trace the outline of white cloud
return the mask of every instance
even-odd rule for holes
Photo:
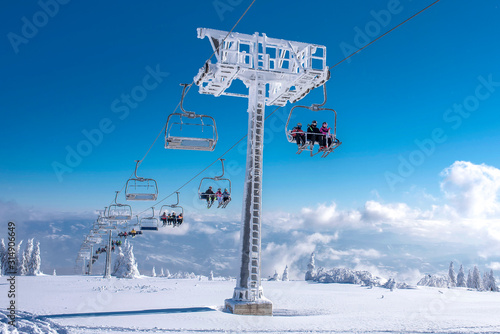
[[[430,203],[428,207],[415,207],[403,202],[385,203],[378,195],[376,200],[367,200],[361,209],[342,210],[333,202],[329,204],[321,203],[313,207],[302,208],[297,213],[275,212],[267,212],[264,221],[266,230],[280,234],[281,243],[269,243],[264,251],[266,264],[264,275],[274,273],[274,269],[282,270],[286,264],[301,278],[310,253],[315,251],[317,261],[327,266],[354,266],[357,270],[365,269],[377,274],[387,277],[394,275],[396,267],[402,266],[406,272],[397,276],[407,281],[413,281],[421,276],[420,270],[429,270],[434,264],[426,263],[432,255],[432,249],[442,252],[457,252],[455,256],[460,257],[467,252],[480,256],[484,261],[497,261],[500,251],[500,215],[497,219],[493,214],[500,213],[496,195],[500,185],[500,170],[483,165],[476,165],[466,162],[455,162],[441,174],[444,179],[441,186],[445,195],[441,198],[436,198],[426,194],[424,189],[416,187],[409,189],[418,197],[424,196],[426,201],[419,203]],[[394,267],[384,267],[387,258],[390,263],[393,257],[384,254],[384,248],[392,243],[413,245],[408,252],[400,254],[404,257],[391,265]],[[370,243],[370,247],[363,247],[363,237],[352,241],[351,247],[345,248],[346,241],[341,239],[354,235],[374,235],[373,231],[379,233],[383,244]],[[420,268],[415,269],[408,263],[421,264]],[[423,250],[424,254],[415,255],[416,249]]]
[[[54,234],[50,235],[46,235],[45,238],[53,240],[58,240],[62,241],[63,240],[67,240],[72,239],[72,236],[68,235],[65,235]]]
[[[418,282],[424,275],[420,270],[415,268],[416,269],[410,269],[403,272],[397,273],[395,279],[399,282],[404,282],[412,284],[410,283]]]
[[[489,268],[493,270],[500,270],[500,262],[492,262],[487,265],[487,268]]]
[[[376,276],[386,279],[395,277],[396,273],[394,271],[388,270],[380,266],[358,262],[354,268],[352,269],[362,271],[367,271]],[[386,281],[382,281],[383,284]]]
[[[336,203],[332,202],[330,205],[320,204],[314,209],[310,208],[303,208],[300,213],[300,217],[307,226],[332,228],[346,226],[351,226],[359,224],[361,217],[360,211],[354,210],[346,210],[338,211]]]
[[[174,235],[180,236],[181,235],[187,235],[190,230],[190,224],[184,223],[179,226],[174,227],[168,226],[164,228],[160,228],[157,233],[161,234]]]
[[[262,270],[263,276],[273,274],[276,269],[281,274],[285,267],[288,265],[291,278],[302,278],[303,273],[303,269],[300,264],[301,261],[310,256],[310,254],[316,251],[317,245],[327,244],[339,237],[336,234],[331,235],[318,233],[314,233],[309,235],[297,234],[293,234],[293,240],[288,240],[288,242],[279,244],[274,242],[269,242],[262,251],[262,258],[265,259],[262,263]]]
[[[192,224],[192,231],[194,232],[207,234],[211,235],[214,234],[218,232],[218,230],[212,226],[202,223],[194,223],[196,224]]]
[[[276,231],[288,231],[304,229],[326,232],[330,232],[338,228],[347,227],[351,227],[359,224],[361,219],[361,213],[357,210],[338,210],[335,202],[328,205],[322,203],[313,208],[309,207],[302,208],[298,213],[276,212],[264,212],[263,223],[266,227]]]
[[[184,206],[184,210],[190,214],[186,217],[191,222],[197,222],[204,223],[208,222],[229,223],[241,220],[241,214],[236,214],[233,212],[225,210],[213,210],[201,213],[199,211],[192,208],[188,206]]]
[[[441,188],[447,198],[457,211],[469,217],[481,217],[490,216],[500,212],[500,204],[498,201],[498,192],[500,188],[500,170],[494,167],[488,166],[484,164],[478,165],[464,161],[456,161],[454,164],[444,170],[441,174],[444,178],[441,184]]]
[[[350,259],[347,261],[353,261],[353,259],[362,259],[360,258],[369,259],[376,259],[386,256],[377,250],[372,248],[370,249],[356,249],[342,250],[338,250],[330,248],[323,254],[318,254],[318,260],[333,260]]]
[[[379,202],[373,201],[366,201],[363,215],[363,219],[370,222],[400,222],[404,221],[408,219],[414,219],[419,216],[419,212],[410,208],[407,204],[403,203],[399,203],[383,204]]]

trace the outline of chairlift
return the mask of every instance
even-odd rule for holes
[[[137,175],[137,170],[141,160],[136,160],[136,165],[134,173],[134,177],[129,179],[126,184],[125,190],[125,194],[126,200],[145,201],[155,201],[158,196],[158,190],[157,183],[154,179],[139,177]]]
[[[90,243],[98,243],[102,242],[102,237],[98,235],[93,234],[89,234],[86,238],[86,242],[87,241]]]
[[[86,241],[91,242],[99,242],[101,237],[101,236],[96,233],[96,232],[92,230],[91,229],[85,238]]]
[[[83,259],[89,259],[90,257],[90,250],[85,250],[87,251],[79,251],[77,257],[77,261],[78,259],[78,258]]]
[[[108,218],[109,220],[118,221],[127,221],[131,220],[132,216],[132,209],[130,205],[126,204],[121,204],[117,203],[117,198],[119,191],[116,191],[114,203],[109,206],[108,211]]]
[[[326,104],[327,98],[326,85],[323,85],[324,101],[322,104],[312,104],[310,107],[306,106],[294,106],[291,110],[288,117],[285,128],[285,132],[288,142],[300,145],[296,153],[299,154],[305,151],[310,151],[311,156],[321,153],[321,157],[324,158],[334,151],[338,147],[343,143],[337,138],[336,132],[337,114],[335,110],[330,108],[326,108],[322,107]],[[329,111],[333,113],[334,119],[334,124],[333,133],[328,137],[324,135],[310,132],[304,131],[304,137],[305,141],[302,143],[297,141],[294,135],[293,129],[289,129],[289,124],[292,117],[293,113],[298,108],[306,109],[313,112],[321,111]],[[316,141],[320,143],[320,147],[317,152],[313,153],[314,144]],[[324,142],[323,149],[322,146],[322,142]]]
[[[216,192],[219,188],[223,191],[228,188],[229,196],[224,199],[218,206],[218,208],[224,208],[228,205],[231,200],[231,181],[227,178],[223,178],[224,174],[224,159],[220,159],[222,166],[222,173],[220,176],[210,177],[205,177],[201,179],[198,190],[199,199],[202,200],[207,201],[207,208],[211,207],[217,198],[215,194]],[[206,192],[209,188],[211,187],[214,194],[207,194]]]
[[[154,207],[151,207],[152,211],[152,215],[147,217],[141,218],[140,223],[140,230],[145,231],[158,231],[159,225],[159,223],[158,218],[155,217],[154,212]]]
[[[136,215],[136,218],[131,220],[127,221],[125,225],[120,228],[122,232],[118,233],[119,238],[120,236],[125,236],[120,234],[127,233],[127,237],[133,230],[134,232],[132,236],[140,235],[142,234],[140,221],[138,215]]]
[[[127,221],[126,230],[129,231],[133,229],[136,230],[140,230],[140,222],[138,217],[136,214],[136,218],[135,220],[131,220]]]
[[[183,88],[180,106],[182,113],[173,113],[168,116],[165,128],[165,149],[178,149],[204,151],[213,151],[218,141],[218,136],[215,119],[211,116],[198,114],[194,112],[184,110],[183,105],[183,101],[185,94],[186,87],[191,86],[188,84],[181,84]]]
[[[116,225],[113,221],[109,219],[107,211],[108,207],[105,207],[104,211],[101,213],[97,219],[97,225],[99,228],[99,230],[107,232],[109,230],[114,230],[116,229]]]
[[[107,229],[103,227],[99,227],[96,231],[94,228],[94,234],[100,235],[103,236],[108,234],[108,230]],[[106,226],[108,226],[107,224]]]
[[[100,228],[109,225],[109,221],[106,215],[107,213],[107,208],[109,207],[105,207],[104,211],[101,213],[99,215],[97,219],[97,226]]]
[[[163,205],[160,210],[160,219],[162,220],[163,226],[170,225],[173,227],[177,226],[182,224],[184,219],[184,211],[183,207],[179,205],[179,192],[176,192],[177,198],[177,202],[174,204],[167,205]],[[181,210],[180,215],[177,215],[177,216],[169,219],[167,214],[168,208],[174,209],[178,208]],[[165,216],[167,217],[163,217],[163,214],[167,215]]]

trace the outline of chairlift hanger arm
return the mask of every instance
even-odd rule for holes
[[[179,84],[184,87],[183,88],[182,95],[180,103],[180,108],[183,113],[189,118],[194,118],[196,117],[196,113],[194,112],[184,110],[183,105],[183,101],[186,93],[186,88],[189,87],[189,89],[192,85],[193,84],[188,84],[182,83],[184,84]]]
[[[135,160],[136,164],[134,173],[134,177],[137,179],[141,180],[142,178],[137,176],[137,171],[139,164],[140,166],[141,160]]]
[[[322,104],[313,104],[312,103],[311,110],[315,111],[320,110],[318,109],[322,107],[326,104],[327,100],[327,97],[326,84],[323,84],[323,90],[324,100]]]
[[[223,158],[219,159],[221,161],[222,167],[222,174],[219,176],[215,176],[213,179],[217,181],[222,178],[223,178],[224,174],[224,160],[226,159],[221,159]]]
[[[176,193],[177,197],[177,202],[174,204],[173,205],[177,206],[179,203],[179,193],[178,190]]]
[[[288,128],[289,122],[294,109],[297,108],[304,108],[313,111],[317,111],[326,110],[333,111],[335,114],[335,121],[336,119],[337,114],[335,110],[330,108],[323,108],[327,101],[327,97],[326,84],[323,84],[323,91],[324,99],[323,103],[319,104],[313,104],[310,106],[305,106],[299,105],[292,107],[292,108],[289,114],[285,128]]]

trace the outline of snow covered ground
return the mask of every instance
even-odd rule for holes
[[[63,276],[50,276],[28,277],[17,277],[16,302],[24,333],[205,333],[426,333],[500,333],[500,293],[469,291],[462,289],[446,289],[423,287],[407,290],[390,290],[379,288],[370,288],[346,284],[321,284],[302,281],[277,282],[263,282],[265,296],[273,302],[274,317],[239,316],[221,312],[224,299],[231,297],[236,281],[185,279],[168,279],[160,277],[143,277],[136,279],[105,279],[101,277]],[[3,276],[0,292],[2,302],[0,318],[0,329],[7,333],[5,314],[7,287]]]

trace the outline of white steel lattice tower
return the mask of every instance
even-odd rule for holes
[[[224,95],[248,98],[248,134],[246,172],[243,199],[241,236],[241,267],[233,297],[226,300],[226,309],[232,313],[258,315],[272,315],[272,303],[264,297],[261,285],[261,232],[263,153],[265,105],[285,106],[288,101],[293,103],[305,97],[311,90],[324,84],[329,79],[329,72],[326,66],[326,46],[269,38],[264,34],[256,33],[252,35],[233,33],[203,28],[198,28],[198,38],[208,37],[214,50],[217,61],[214,65],[208,61],[194,79],[200,93],[218,96]],[[235,78],[241,80],[249,90],[248,94],[226,92]]]

